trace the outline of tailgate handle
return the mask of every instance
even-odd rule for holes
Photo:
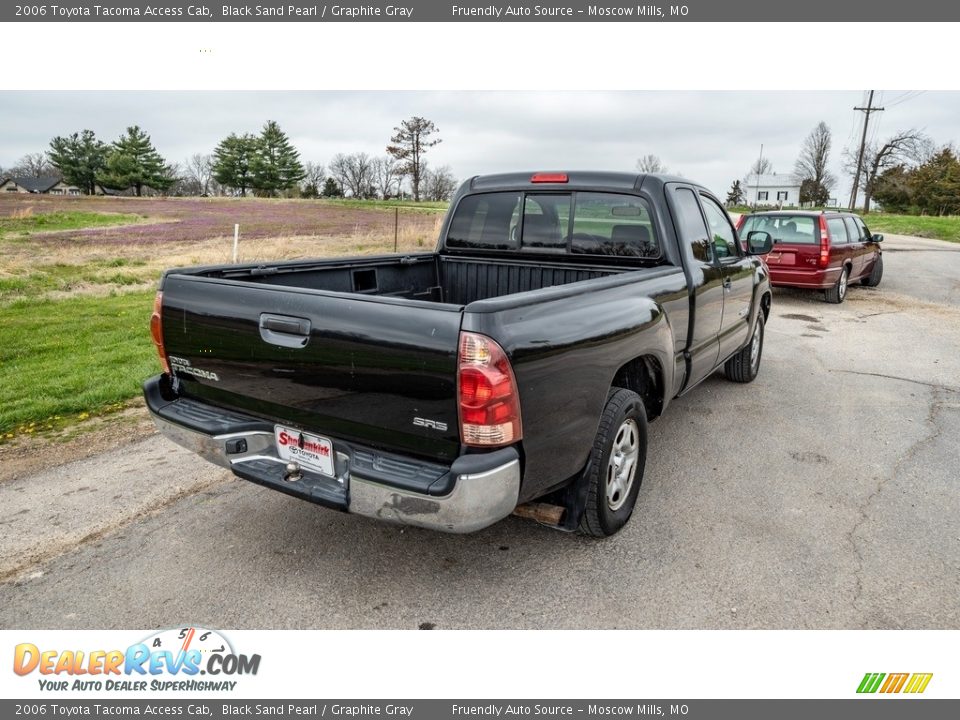
[[[294,348],[301,348],[306,346],[310,338],[311,323],[309,319],[264,313],[260,317],[259,325],[261,338],[266,342],[283,347]]]

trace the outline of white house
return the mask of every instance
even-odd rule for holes
[[[791,174],[779,174],[773,173],[760,175],[752,174],[748,175],[745,180],[745,192],[748,206],[756,206],[780,207],[785,206],[800,206],[800,184]]]

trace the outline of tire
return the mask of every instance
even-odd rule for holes
[[[628,389],[614,388],[609,393],[590,455],[589,470],[586,480],[588,487],[587,502],[579,527],[581,533],[595,537],[608,537],[619,531],[628,521],[634,509],[644,472],[647,442],[647,427],[646,412],[641,397]]]
[[[762,310],[758,313],[753,335],[750,342],[733,356],[726,361],[724,368],[725,375],[729,380],[740,383],[748,383],[753,381],[758,375],[763,348],[765,319]]]
[[[876,261],[869,276],[861,280],[861,284],[868,287],[875,287],[879,285],[881,281],[883,273],[883,265],[882,256],[879,256]]]
[[[825,291],[825,297],[827,302],[835,304],[842,303],[846,297],[849,277],[849,271],[847,267],[843,267],[841,274],[834,286]]]

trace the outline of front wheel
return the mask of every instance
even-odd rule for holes
[[[882,255],[876,260],[869,276],[862,280],[861,284],[870,287],[875,287],[880,284],[883,272],[883,264]]]
[[[725,376],[730,380],[741,383],[748,383],[753,381],[758,375],[763,346],[764,334],[764,315],[761,309],[758,314],[753,334],[750,342],[727,361],[724,367]]]
[[[591,453],[587,478],[588,488],[587,502],[579,527],[582,533],[596,537],[606,537],[614,534],[624,526],[632,514],[644,473],[647,439],[646,413],[641,397],[627,389],[615,388],[609,393]]]

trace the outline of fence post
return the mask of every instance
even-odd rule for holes
[[[236,264],[238,260],[238,252],[239,230],[239,224],[235,224],[234,230],[233,251],[232,255],[233,259],[233,263]]]
[[[396,253],[398,250],[398,221],[399,209],[395,206],[395,231],[394,252]]]

